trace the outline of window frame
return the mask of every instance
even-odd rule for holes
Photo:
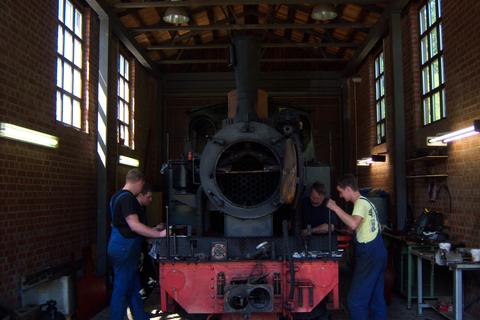
[[[57,37],[56,60],[56,113],[55,118],[58,123],[71,128],[82,131],[86,131],[85,98],[85,92],[86,88],[85,77],[86,68],[85,67],[86,59],[85,59],[87,39],[86,38],[86,9],[75,0],[57,0]],[[67,64],[71,70],[72,93],[65,89],[65,65]],[[73,12],[72,27],[73,31],[67,26],[66,19],[66,5],[67,1],[71,4]],[[70,34],[72,41],[72,62],[67,58],[65,54],[66,45],[66,33]],[[69,98],[71,102],[70,120],[68,122],[64,121],[64,117],[65,103],[64,99],[65,95]],[[79,125],[75,125],[74,114],[74,102],[77,102],[80,108],[79,113]],[[78,92],[79,96],[76,95],[75,90],[76,83],[75,78],[75,71],[79,72],[79,78],[81,86]],[[76,29],[77,11],[81,16],[81,30],[79,30],[81,37],[78,34]],[[75,62],[75,48],[78,42],[81,46],[80,53],[80,60]],[[62,40],[61,38],[62,49],[60,54],[59,46],[60,40],[60,30],[62,30]],[[59,62],[61,62],[61,80],[59,78]],[[62,21],[60,18],[60,9],[62,9]],[[60,1],[62,4],[62,8],[60,8]],[[59,81],[61,81],[61,86],[59,86]],[[60,115],[57,113],[61,111]],[[60,102],[57,100],[60,98]]]
[[[376,127],[375,136],[375,144],[378,145],[386,143],[386,107],[385,72],[385,62],[383,49],[375,56],[373,65],[374,69],[374,76],[375,116]],[[383,114],[382,111],[382,102],[383,104]],[[383,127],[383,136],[382,133],[382,125]],[[380,57],[382,62],[380,65]]]
[[[435,123],[446,118],[445,83],[444,57],[443,36],[443,17],[441,8],[442,0],[428,0],[423,2],[418,11],[419,28],[418,28],[420,64],[419,66],[420,78],[420,88],[422,121],[422,125],[425,126]],[[430,23],[431,18],[431,3],[435,2],[435,22]],[[436,53],[432,56],[432,36],[436,32],[436,37],[435,41]],[[438,93],[438,111],[434,106],[434,99]],[[433,88],[435,75],[438,77],[438,86]],[[422,23],[422,12],[425,8],[425,19]],[[433,66],[436,64],[438,67],[437,71],[434,75]],[[427,47],[423,49],[423,42],[425,38]],[[425,72],[428,72],[428,79],[425,79]],[[436,111],[440,112],[438,118],[435,115]],[[425,30],[421,31],[425,22]]]
[[[129,148],[133,150],[135,148],[134,139],[135,132],[134,131],[134,92],[133,88],[134,80],[134,70],[135,62],[128,54],[120,50],[117,56],[117,128],[117,142],[122,146]],[[122,102],[126,107],[128,114],[128,123],[120,119],[121,106]],[[123,98],[120,94],[120,86],[122,82],[125,83],[128,91],[128,100],[125,99],[125,85],[124,88],[124,93]],[[124,69],[122,74],[120,67],[122,59],[128,66],[128,79],[126,76]],[[125,138],[122,143],[121,132],[123,130],[127,130],[128,134],[128,142]],[[125,134],[122,135],[125,137]]]

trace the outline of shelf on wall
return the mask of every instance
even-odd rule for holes
[[[423,156],[415,158],[408,159],[405,161],[409,162],[425,160],[434,160],[447,159],[448,157],[448,155],[429,155],[427,156]]]
[[[407,179],[424,178],[443,178],[448,177],[448,174],[424,174],[420,175],[410,175],[406,176]]]

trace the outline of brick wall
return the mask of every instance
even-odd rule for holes
[[[405,120],[406,124],[406,158],[414,158],[418,149],[426,148],[426,137],[443,132],[456,130],[471,125],[474,119],[480,119],[479,97],[480,67],[477,57],[480,46],[480,34],[465,30],[476,30],[479,26],[480,3],[472,0],[459,3],[451,1],[442,1],[444,54],[445,64],[447,118],[425,127],[422,124],[421,109],[418,32],[418,2],[412,2],[402,13],[402,34]],[[446,151],[448,160],[427,163],[407,162],[407,174],[429,170],[448,173],[448,178],[435,179],[408,179],[408,202],[413,218],[418,216],[425,206],[445,213],[448,234],[454,243],[463,243],[469,247],[480,247],[480,216],[478,212],[480,200],[480,190],[477,186],[480,179],[480,137],[476,136],[448,144]],[[357,72],[363,81],[357,87],[357,108],[359,112],[359,126],[362,130],[362,139],[359,139],[359,157],[365,156],[374,150],[374,114],[368,112],[373,109],[371,86],[373,82],[371,71],[373,67],[373,60],[379,48],[372,51]],[[393,174],[394,162],[387,158],[387,162],[379,166],[375,164],[368,168],[358,168],[360,185],[381,186],[393,191]],[[388,155],[393,158],[393,112],[391,104],[393,97],[391,86],[392,75],[388,73],[391,68],[391,40],[388,33],[383,39],[383,47],[385,51],[387,106],[387,141],[386,148]],[[478,299],[480,283],[477,272],[470,272],[465,274],[465,306]],[[428,201],[428,185],[433,182],[439,187],[448,187],[452,196],[452,211],[450,212],[450,204],[447,192],[441,191],[436,202]],[[478,302],[470,306],[466,311],[475,315],[480,316],[480,307]],[[352,110],[352,89],[349,93],[349,109]]]
[[[0,6],[0,30],[3,35],[0,39],[0,120],[58,136],[59,148],[54,150],[29,144],[4,139],[0,139],[0,208],[0,304],[9,307],[15,306],[18,301],[20,278],[25,276],[81,257],[81,249],[95,240],[96,190],[95,131],[85,132],[63,126],[55,121],[57,24],[56,19],[57,1],[1,1]],[[89,79],[96,84],[98,64],[97,58],[98,46],[97,42],[98,24],[96,17],[92,15],[91,19],[85,19],[84,23],[91,31],[92,36],[85,39],[90,46],[90,53],[86,52],[85,59],[91,54]],[[89,106],[95,106],[97,85],[90,85],[88,89]],[[95,108],[91,107],[88,117],[89,128],[96,128]],[[90,15],[87,9],[85,16]]]

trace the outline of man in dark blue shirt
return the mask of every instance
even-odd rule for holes
[[[312,185],[309,197],[306,197],[301,200],[299,207],[301,222],[301,236],[309,236],[308,225],[310,225],[310,232],[313,234],[321,234],[328,233],[329,227],[328,223],[329,219],[329,209],[325,206],[328,200],[325,195],[325,186],[319,182],[312,183]],[[334,231],[334,224],[336,224],[336,219],[335,215],[331,215],[331,231]]]

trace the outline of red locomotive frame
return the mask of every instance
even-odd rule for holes
[[[251,274],[253,270],[260,270],[267,275],[266,282],[272,286],[274,281],[274,273],[281,276],[275,280],[280,281],[280,294],[275,294],[273,298],[273,312],[251,313],[249,319],[276,319],[281,315],[292,318],[295,313],[309,313],[325,298],[329,298],[329,309],[339,309],[339,270],[338,261],[332,260],[295,260],[294,265],[295,274],[294,299],[290,301],[289,296],[291,281],[291,275],[288,262],[282,261],[258,261],[252,260],[248,261],[189,262],[161,262],[159,268],[161,308],[163,312],[175,312],[173,300],[189,314],[197,314],[214,315],[223,320],[244,319],[244,313],[234,313],[226,312],[224,305],[225,296],[218,294],[218,275],[222,272],[226,285],[233,279]]]

